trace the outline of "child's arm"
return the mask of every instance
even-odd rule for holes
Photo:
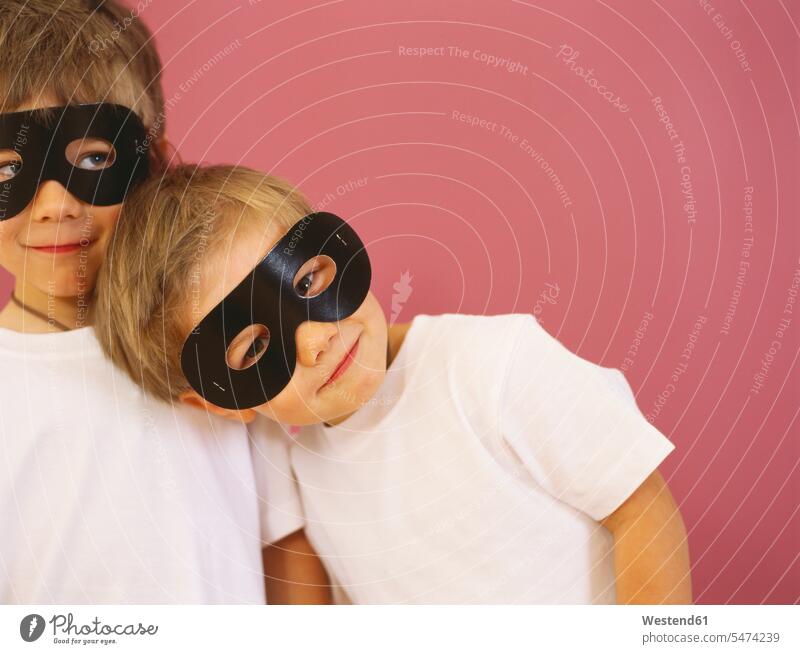
[[[669,490],[659,472],[653,472],[619,508],[600,521],[614,536],[614,553],[617,600],[618,604],[692,604],[689,556],[686,531],[679,511]]]
[[[332,604],[331,591],[329,578],[318,556],[306,537],[305,532],[301,529],[268,546],[263,549],[263,559],[267,600],[269,604]]]

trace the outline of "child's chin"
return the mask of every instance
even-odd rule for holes
[[[382,383],[386,375],[386,370],[383,368],[366,371],[360,381],[359,393],[362,397],[362,404],[367,402],[376,394]]]
[[[342,405],[335,407],[341,414],[354,412],[368,404],[378,391],[385,376],[385,371],[372,370],[370,371],[363,371],[357,380],[351,384],[346,395]]]
[[[72,298],[78,300],[91,294],[95,283],[94,275],[79,279],[76,274],[66,273],[64,274],[52,276],[35,285],[41,292],[51,297],[66,299]]]

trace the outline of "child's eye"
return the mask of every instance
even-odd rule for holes
[[[294,288],[300,297],[307,298],[311,298],[316,296],[325,291],[332,282],[336,274],[336,266],[334,261],[326,255],[319,255],[306,261],[297,272],[294,279]]]
[[[259,324],[254,324],[246,327],[234,338],[227,351],[226,358],[227,365],[236,370],[242,370],[253,365],[262,357],[268,346],[270,337],[266,326]]]
[[[244,354],[241,366],[242,368],[246,368],[254,364],[267,347],[268,338],[264,337],[259,337],[253,341]]]
[[[308,295],[311,290],[313,286],[314,272],[312,271],[301,278],[299,282],[295,285],[295,289],[298,293],[300,295],[304,297]]]
[[[83,156],[79,159],[77,167],[82,169],[91,170],[101,169],[110,166],[109,153],[101,152],[94,152]]]
[[[114,163],[116,156],[114,146],[109,142],[103,139],[88,137],[84,140],[79,139],[71,142],[67,147],[65,151],[65,156],[71,165],[77,168],[91,171],[104,169],[110,167]]]
[[[14,161],[6,162],[0,162],[0,181],[7,181],[15,177],[20,171],[22,166],[22,162],[18,160]]]
[[[5,182],[15,177],[20,171],[22,167],[22,160],[19,154],[15,151],[11,149],[0,149],[0,182]]]

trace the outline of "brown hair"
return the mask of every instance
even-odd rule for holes
[[[185,337],[203,315],[193,316],[192,311],[199,275],[203,274],[213,256],[239,227],[252,225],[264,232],[274,220],[287,229],[313,210],[303,195],[284,180],[245,167],[177,165],[167,170],[162,177],[153,177],[140,185],[126,198],[95,289],[94,326],[105,354],[150,394],[167,401],[190,389],[180,367],[180,353]]]
[[[156,141],[164,132],[164,100],[161,82],[161,63],[150,32],[140,19],[137,12],[142,2],[134,9],[127,8],[117,0],[1,0],[0,5],[0,42],[3,64],[0,68],[0,112],[12,112],[24,104],[49,94],[63,104],[111,102],[132,108],[142,120],[149,133],[148,142]],[[157,148],[151,148],[151,157],[157,171],[167,164]]]

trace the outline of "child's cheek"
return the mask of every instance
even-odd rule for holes
[[[18,216],[4,221],[0,221],[0,266],[16,274],[14,270],[15,262],[20,256],[14,256],[14,251],[15,245],[19,251],[20,246],[16,245],[19,228],[22,221]]]
[[[113,206],[103,207],[93,206],[88,208],[87,214],[89,218],[89,222],[92,230],[98,235],[107,239],[113,230],[119,218],[123,204],[111,205]]]
[[[304,424],[309,405],[309,401],[301,396],[296,389],[297,380],[295,376],[288,386],[275,397],[261,407],[259,412],[264,414],[278,422],[284,424]]]

